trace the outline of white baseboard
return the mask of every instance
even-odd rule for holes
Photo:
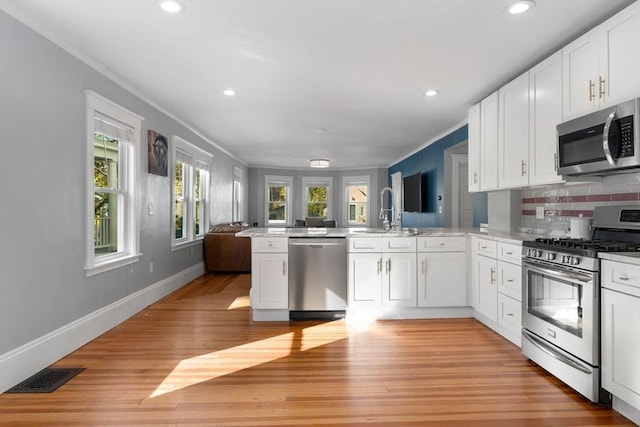
[[[122,299],[89,314],[34,340],[10,351],[0,355],[0,393],[5,391],[116,326],[143,309],[184,285],[204,274],[204,263],[202,262],[147,287]]]

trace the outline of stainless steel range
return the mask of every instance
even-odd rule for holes
[[[593,235],[591,240],[579,239],[559,239],[543,238],[523,242],[523,311],[522,352],[530,359],[594,402],[602,401],[600,383],[600,267],[599,252],[619,252],[640,251],[640,205],[596,207],[594,212]]]

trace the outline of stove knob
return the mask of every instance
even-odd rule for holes
[[[579,258],[575,257],[570,257],[571,259],[570,263],[573,265],[578,265],[579,263]]]
[[[547,253],[546,258],[548,260],[554,260],[556,258],[556,254],[554,253]]]
[[[569,259],[570,257],[563,255],[562,258],[561,262],[564,263],[568,263],[569,261]]]
[[[541,250],[537,250],[536,253],[536,255],[535,256],[539,258],[542,257],[542,252]]]

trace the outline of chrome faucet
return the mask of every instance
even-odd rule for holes
[[[399,223],[397,220],[395,213],[395,209],[393,205],[393,192],[392,188],[387,186],[382,189],[380,195],[381,200],[380,203],[381,208],[379,215],[379,219],[383,219],[383,228],[386,230],[390,229],[390,228],[394,230],[398,227]],[[387,190],[392,196],[390,204],[390,208],[384,209],[384,195]],[[389,220],[387,212],[390,212],[391,220]]]

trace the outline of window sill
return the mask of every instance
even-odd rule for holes
[[[119,257],[119,258],[107,261],[96,264],[94,266],[85,268],[85,273],[87,277],[93,276],[99,274],[131,264],[138,262],[142,254],[138,253],[136,254],[130,255]]]
[[[204,237],[199,237],[195,240],[184,242],[176,243],[172,245],[171,249],[172,251],[176,251],[191,247],[199,244],[203,241]]]

